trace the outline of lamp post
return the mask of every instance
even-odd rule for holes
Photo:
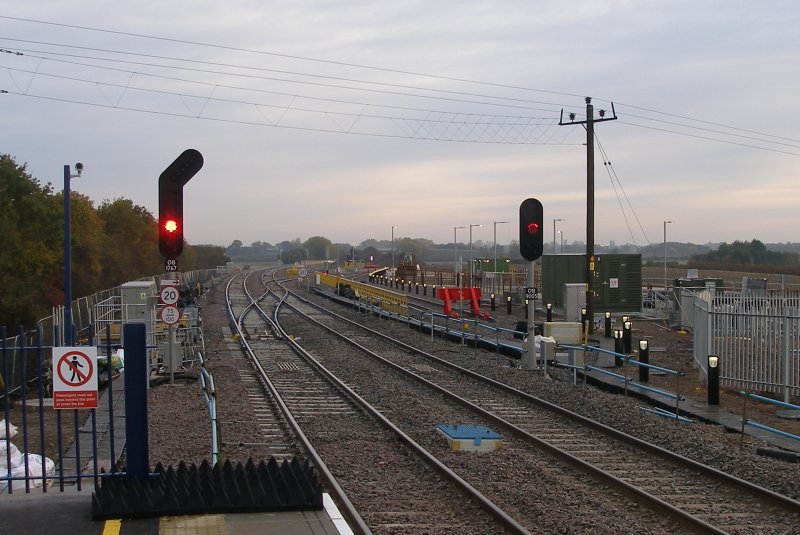
[[[494,276],[492,280],[492,292],[496,291],[495,290],[495,280],[497,272],[497,247],[496,228],[497,224],[507,224],[509,221],[493,221],[494,233],[494,264],[493,268]]]
[[[466,229],[466,226],[454,226],[454,273],[458,273],[458,266],[457,245],[457,229]]]
[[[719,357],[715,355],[708,355],[707,379],[708,395],[708,405],[719,405],[719,376],[720,372],[719,367]]]
[[[391,230],[391,238],[392,258],[392,270],[394,270],[395,263],[394,244],[394,229],[398,227],[392,225]]]
[[[553,253],[555,256],[556,252],[556,222],[563,221],[564,221],[564,219],[558,218],[554,218],[553,221],[554,225],[553,226]]]
[[[649,366],[645,366],[649,364],[649,345],[648,340],[644,339],[639,341],[639,362],[646,365],[639,365],[639,382],[649,382]]]
[[[470,284],[474,286],[472,279],[473,275],[473,262],[472,239],[472,227],[481,227],[483,224],[469,224],[469,239],[470,261],[470,271],[469,269],[470,277]]]
[[[80,177],[83,170],[83,164],[77,163],[75,167],[76,174],[72,174],[69,165],[64,165],[64,185],[63,189],[64,201],[64,261],[65,283],[64,335],[63,346],[72,346],[73,340],[71,306],[72,297],[71,278],[71,237],[70,182],[71,178]]]
[[[667,223],[672,223],[676,222],[671,220],[669,221],[664,221],[664,291],[666,294],[667,288]]]

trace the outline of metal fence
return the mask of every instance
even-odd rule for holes
[[[796,293],[773,292],[769,294],[747,293],[726,293],[721,295],[708,290],[694,293],[692,328],[694,333],[693,357],[703,376],[707,375],[707,355],[719,356],[721,384],[728,387],[781,394],[785,402],[789,402],[791,397],[800,395],[800,296]]]
[[[0,494],[20,492],[27,493],[38,487],[43,493],[55,484],[61,492],[67,485],[80,491],[85,481],[90,480],[90,487],[96,486],[98,478],[119,473],[117,462],[124,448],[124,431],[115,430],[115,424],[120,427],[118,417],[124,415],[123,384],[114,381],[115,374],[112,359],[106,359],[105,366],[98,364],[98,375],[104,374],[107,379],[102,387],[96,409],[54,409],[49,373],[53,347],[41,343],[44,334],[38,330],[31,335],[36,341],[34,345],[16,346],[3,343],[0,349],[0,372],[5,380],[0,381]],[[110,351],[110,338],[105,343]],[[10,384],[19,385],[11,390]]]
[[[52,393],[52,359],[54,347],[63,345],[63,308],[54,310],[53,315],[39,322],[37,328],[31,331],[8,332],[6,327],[0,327],[0,493],[27,492],[40,486],[44,490],[56,483],[63,492],[66,483],[79,489],[87,479],[96,484],[98,478],[117,472],[116,463],[122,453],[125,442],[124,430],[114,428],[115,419],[125,415],[123,382],[114,380],[121,375],[117,366],[125,364],[113,350],[121,344],[120,330],[128,315],[118,287],[75,301],[72,306],[77,346],[96,346],[98,357],[99,404],[97,409],[54,409]],[[204,355],[203,336],[196,307],[187,307],[175,330],[175,339],[182,357],[179,365],[188,367]],[[168,366],[159,353],[168,331],[155,323],[158,314],[153,309],[146,331],[151,370],[162,374],[161,366]],[[171,275],[180,280],[183,287],[193,288],[197,283],[204,284],[220,273],[214,269]],[[157,289],[160,277],[151,279]],[[213,392],[213,379],[209,376],[204,378],[211,383]]]
[[[126,307],[121,300],[122,285],[74,300],[72,306],[73,331],[78,345],[93,345],[103,337],[107,327],[111,325],[112,333],[119,333],[127,315]],[[35,329],[26,331],[19,329],[16,333],[4,327],[0,334],[0,343],[7,348],[16,348],[65,345],[64,307],[54,307],[51,315],[38,321]],[[183,287],[194,288],[199,282],[202,286],[221,274],[220,269],[204,269],[168,275],[170,279],[178,279]],[[5,386],[12,393],[19,391],[23,378],[17,369],[11,369],[4,378]],[[148,346],[157,347],[161,344],[165,334],[153,324],[148,330],[149,335]],[[160,282],[167,275],[159,275],[139,280],[154,282],[157,289]],[[9,359],[10,366],[18,366],[21,360],[15,356]],[[197,341],[196,333],[187,332],[186,336],[192,341]],[[189,347],[188,354],[193,355],[197,347]],[[103,344],[98,342],[99,353],[104,353]],[[158,317],[154,308],[151,318]],[[32,358],[29,354],[26,362],[30,364]],[[120,343],[115,339],[114,344]],[[181,336],[180,329],[177,335]]]

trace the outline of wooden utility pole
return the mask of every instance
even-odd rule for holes
[[[589,333],[594,333],[594,317],[593,307],[595,266],[594,243],[594,123],[617,119],[612,101],[611,105],[613,117],[605,117],[605,110],[599,110],[599,118],[594,118],[594,109],[591,103],[591,97],[585,97],[586,107],[586,119],[582,121],[575,121],[575,113],[569,113],[569,122],[565,123],[563,119],[563,109],[559,125],[585,124],[587,134],[586,149],[587,175],[586,262],[585,270],[586,286],[586,315]]]

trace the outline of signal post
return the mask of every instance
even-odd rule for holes
[[[166,279],[173,279],[179,270],[177,259],[182,252],[184,240],[183,199],[183,186],[203,167],[203,157],[196,149],[187,149],[159,176],[159,249],[165,260]],[[160,295],[163,306],[161,313],[161,320],[168,325],[168,335],[165,358],[169,364],[170,376],[170,384],[174,384],[175,355],[176,339],[175,324],[179,321],[180,311],[178,307],[179,293],[179,280],[165,280]]]
[[[520,206],[519,226],[520,230],[520,253],[529,263],[526,294],[533,298],[527,299],[528,313],[528,347],[527,352],[523,356],[523,367],[530,369],[538,369],[535,354],[535,324],[534,319],[536,290],[535,286],[534,269],[535,261],[540,258],[543,252],[543,206],[537,199],[529,198],[522,202]]]

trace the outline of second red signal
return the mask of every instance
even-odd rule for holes
[[[541,202],[536,199],[530,198],[522,202],[520,206],[520,254],[527,260],[532,262],[540,258],[543,252],[543,208]]]

